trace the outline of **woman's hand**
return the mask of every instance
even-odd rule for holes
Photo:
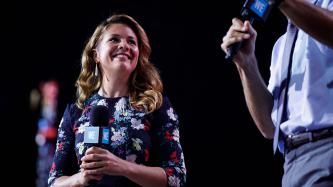
[[[96,178],[104,175],[125,176],[126,176],[127,166],[127,161],[120,158],[116,156],[110,152],[108,150],[97,147],[91,147],[86,151],[86,155],[81,159],[82,163],[80,166],[81,169],[83,169],[84,176],[90,178],[94,177]]]
[[[101,180],[103,176],[101,175],[96,175],[88,174],[86,171],[82,170],[81,171],[71,176],[62,176],[56,179],[53,186],[56,187],[66,187],[70,186],[75,187],[83,187],[88,185],[90,180]]]
[[[89,181],[96,180],[98,181],[102,179],[103,175],[98,175],[90,174],[85,170],[81,170],[80,172],[76,174],[76,181],[77,181],[76,183],[80,186],[87,186],[89,183]]]

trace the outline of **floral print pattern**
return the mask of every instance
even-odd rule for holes
[[[79,172],[80,161],[88,147],[83,143],[84,129],[86,127],[91,126],[89,119],[91,108],[96,105],[100,105],[107,106],[112,114],[109,120],[108,128],[110,128],[110,144],[104,147],[117,156],[128,161],[149,166],[156,166],[164,169],[168,179],[168,186],[185,186],[186,180],[186,170],[183,152],[179,139],[179,126],[178,117],[171,105],[167,97],[163,97],[163,103],[161,108],[149,114],[136,110],[130,106],[129,97],[106,98],[94,93],[85,103],[85,108],[82,110],[76,107],[75,104],[69,104],[65,111],[59,127],[55,154],[48,182],[49,186],[52,186],[56,178],[62,176],[69,176]],[[111,186],[115,185],[122,186],[138,186],[124,177],[116,176],[112,176],[112,181],[110,176],[105,176],[101,181],[104,185]]]

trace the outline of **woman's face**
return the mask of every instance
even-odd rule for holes
[[[128,79],[129,76],[134,70],[137,65],[139,56],[139,52],[138,43],[137,37],[131,28],[126,25],[122,24],[112,24],[108,29],[104,31],[101,40],[100,40],[96,49],[96,61],[100,64],[100,68],[102,68],[103,73],[109,75],[118,75]]]

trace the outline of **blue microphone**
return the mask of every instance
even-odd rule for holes
[[[88,145],[89,146],[95,146],[102,147],[109,144],[110,140],[110,130],[111,129],[107,128],[110,116],[109,111],[107,107],[102,105],[96,105],[98,106],[94,106],[91,110],[90,117],[90,124],[93,126],[85,127],[84,138],[84,144]]]
[[[276,4],[277,1],[265,0],[246,0],[246,1],[243,6],[240,13],[241,15],[241,20],[246,21],[244,20],[249,20],[251,24],[252,24],[255,19],[261,22],[265,22],[272,9]],[[242,44],[242,42],[238,42],[230,46],[225,57],[226,61],[232,61],[233,57],[236,55]]]
[[[100,105],[96,105],[98,106],[94,106],[91,110],[90,117],[90,124],[93,126],[85,127],[84,134],[84,144],[88,146],[88,147],[95,146],[103,148],[105,146],[109,145],[110,139],[110,129],[107,127],[109,123],[110,114],[108,109],[106,106]],[[88,185],[91,187],[97,186],[98,182],[97,180],[90,180]]]

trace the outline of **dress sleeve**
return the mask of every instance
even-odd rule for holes
[[[156,153],[151,154],[156,154],[158,165],[164,169],[166,173],[168,182],[168,186],[185,186],[186,180],[186,170],[184,156],[181,145],[179,139],[179,124],[178,117],[175,111],[172,107],[168,98],[164,96],[163,103],[161,108],[154,112],[152,117],[153,137],[152,142],[154,149]]]
[[[55,179],[62,176],[68,176],[72,175],[78,171],[78,166],[76,157],[75,152],[75,135],[73,129],[73,123],[71,119],[72,117],[73,104],[71,105],[67,105],[59,126],[58,131],[56,147],[52,165],[50,170],[48,182],[49,187],[53,186]]]

